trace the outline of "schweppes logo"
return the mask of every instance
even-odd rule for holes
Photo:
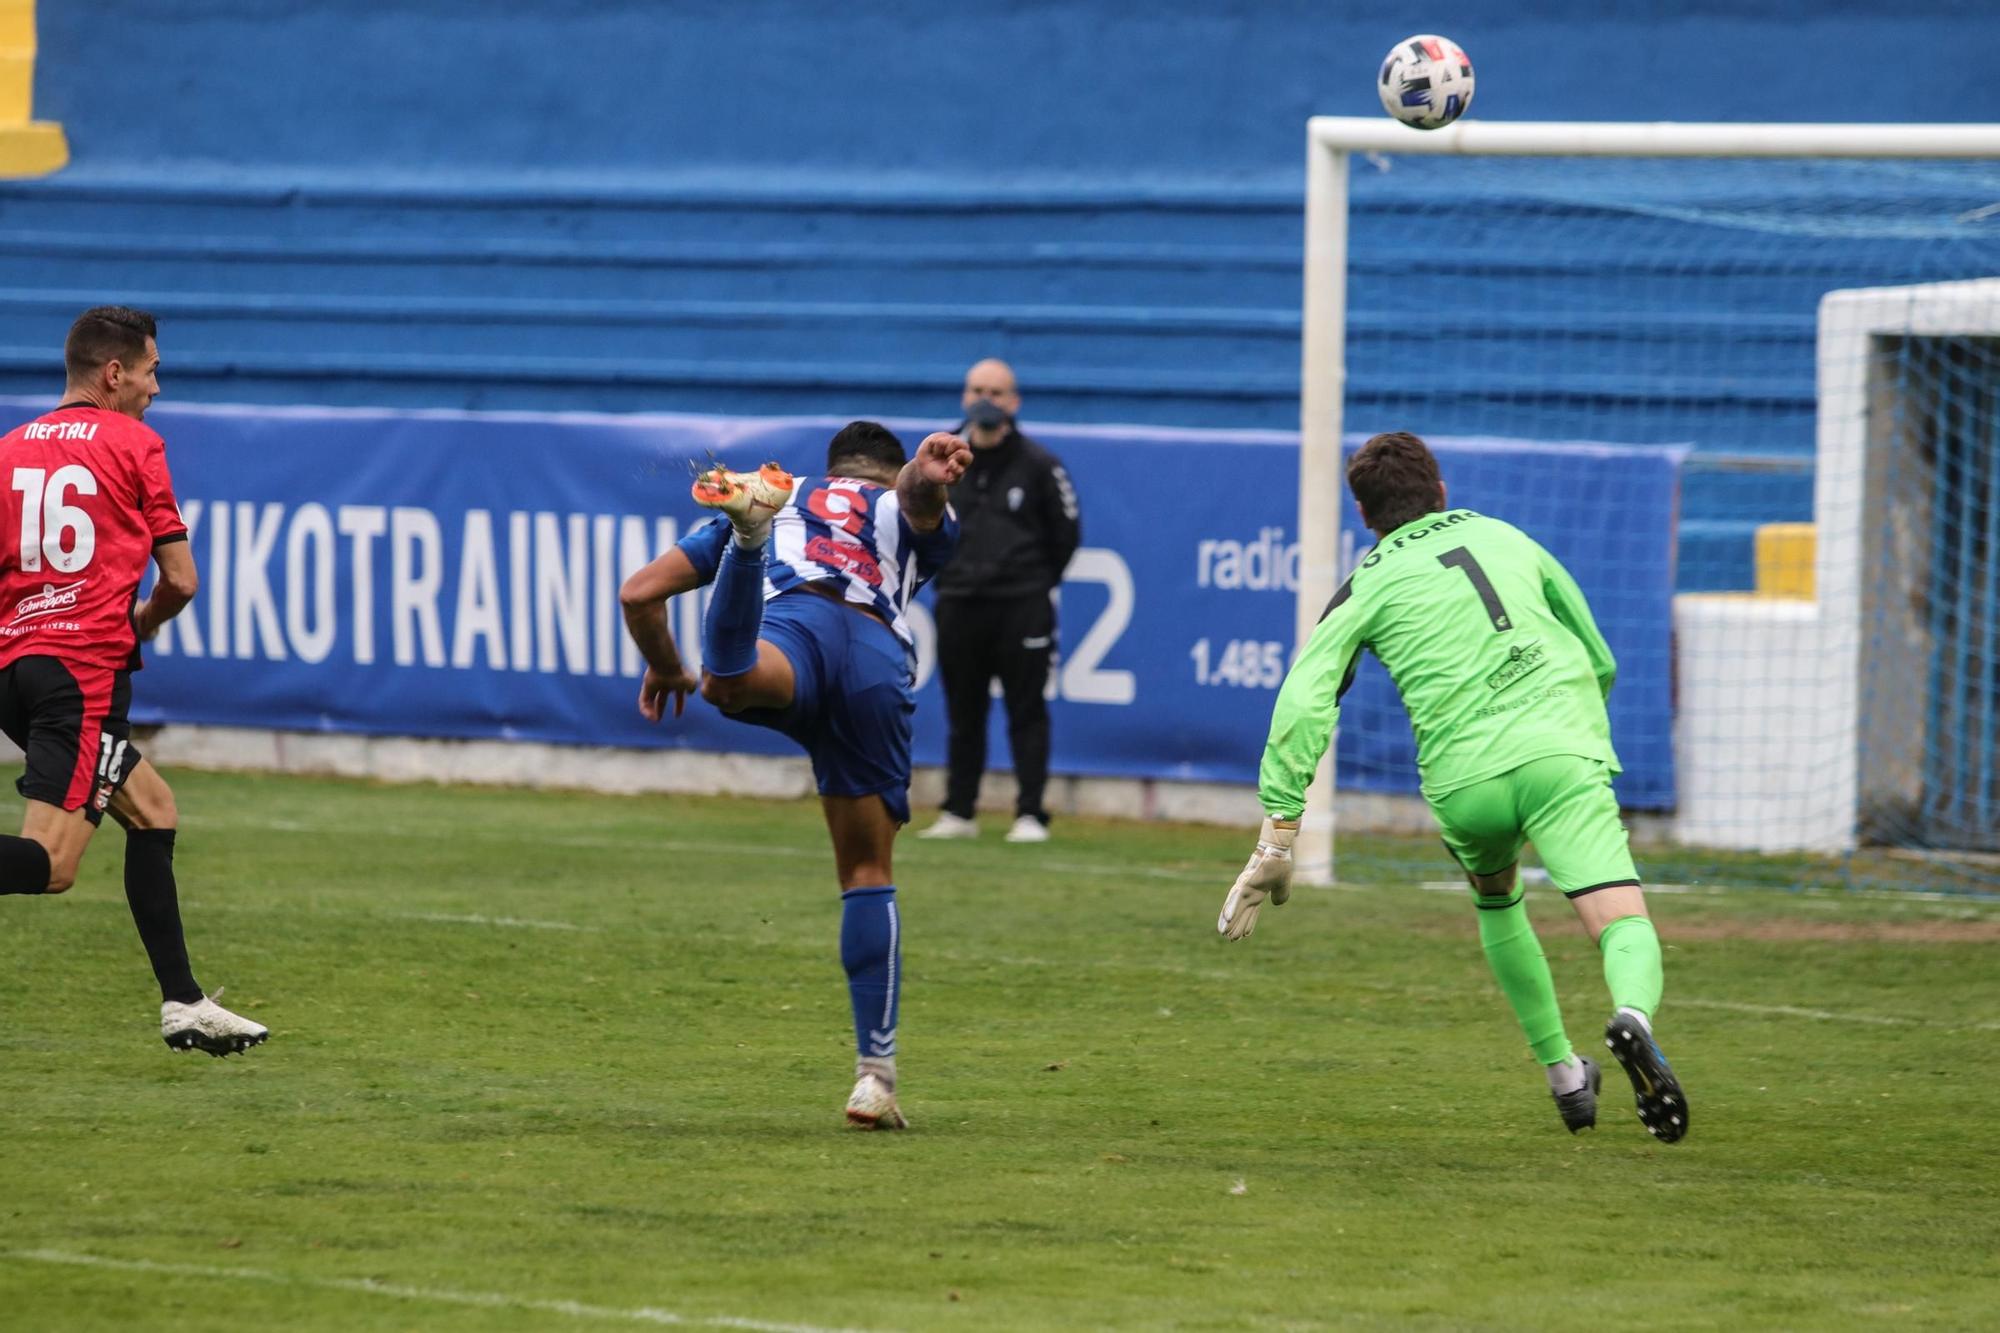
[[[61,587],[46,583],[40,592],[17,601],[14,621],[19,621],[36,618],[75,608],[79,604],[81,591],[88,579]]]
[[[1517,683],[1547,664],[1546,649],[1537,641],[1526,645],[1516,645],[1510,648],[1507,661],[1486,677],[1485,683],[1493,692],[1499,692]]]

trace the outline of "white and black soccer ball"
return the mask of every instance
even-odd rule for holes
[[[1470,107],[1474,93],[1474,72],[1468,56],[1454,41],[1436,35],[1422,34],[1401,40],[1390,50],[1381,67],[1377,88],[1383,106],[1390,116],[1419,130],[1433,130],[1454,122]]]

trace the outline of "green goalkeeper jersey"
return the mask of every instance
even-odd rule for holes
[[[1332,737],[1342,696],[1352,682],[1362,649],[1371,650],[1389,672],[1412,719],[1424,795],[1431,800],[1550,755],[1574,755],[1603,761],[1618,772],[1604,701],[1615,679],[1615,662],[1576,583],[1558,561],[1512,525],[1463,508],[1424,516],[1385,535],[1337,592],[1279,691],[1260,771],[1259,795],[1268,814],[1288,819],[1301,815],[1308,786]]]

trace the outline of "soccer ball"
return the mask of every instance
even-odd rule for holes
[[[1419,130],[1433,130],[1454,122],[1470,106],[1474,93],[1474,72],[1468,56],[1457,44],[1446,38],[1428,34],[1413,36],[1397,43],[1383,60],[1377,88],[1383,107],[1394,119]]]

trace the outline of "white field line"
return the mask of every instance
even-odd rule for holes
[[[741,1317],[684,1315],[652,1307],[621,1308],[592,1305],[573,1301],[516,1297],[500,1293],[427,1288],[363,1278],[311,1278],[258,1269],[114,1259],[50,1249],[7,1251],[1,1257],[14,1262],[51,1264],[228,1282],[252,1281],[284,1286],[378,1296],[429,1303],[552,1314],[578,1319],[665,1326],[746,1330],[756,1333],[854,1333],[858,1331],[802,1324],[770,1322]]]
[[[258,821],[214,816],[183,819],[196,827],[225,827],[443,841],[467,840],[519,842],[525,837],[518,832],[459,826],[446,830],[291,820]],[[531,839],[549,847],[670,853],[681,852],[738,857],[745,851],[741,843],[649,838],[642,834],[627,837],[553,834],[536,836]],[[1131,865],[1127,862],[1075,862],[1035,857],[1032,867],[1064,873],[1118,879],[1151,879],[1203,884],[1219,883],[1225,893],[1235,873],[1225,868],[1213,872]],[[757,856],[822,861],[830,859],[829,850],[819,846],[801,847],[765,844],[757,848]],[[1364,886],[1339,885],[1351,889]]]
[[[1642,886],[1650,894],[1726,897],[1741,900],[1752,894],[1769,894],[1812,907],[1856,901],[1942,902],[1960,905],[1971,911],[1996,905],[1996,899],[1952,892],[1893,889],[1845,889],[1771,890],[1724,884],[1692,885],[1662,882]],[[303,820],[259,820],[212,816],[184,816],[184,824],[198,827],[241,828],[416,839],[428,842],[469,840],[519,842],[525,835],[510,829],[499,830],[465,825],[431,828]],[[1221,863],[1215,871],[1132,865],[1129,861],[1069,861],[1033,856],[1022,861],[1033,868],[1097,878],[1108,884],[1139,879],[1216,886],[1225,893],[1234,876],[1233,862]],[[743,854],[743,844],[732,842],[649,838],[642,834],[623,836],[547,834],[527,837],[549,847],[665,853],[685,852],[737,857]],[[758,847],[757,856],[826,861],[831,854],[822,846],[765,845]],[[1336,882],[1333,888],[1349,891],[1402,892],[1403,885]],[[1415,886],[1429,892],[1468,892],[1463,880],[1421,882]],[[1529,880],[1528,887],[1549,887],[1544,880]]]
[[[1160,959],[1126,961],[1101,957],[1083,960],[1060,960],[1018,955],[1007,955],[946,949],[925,949],[921,955],[926,964],[934,960],[964,965],[1063,970],[1073,972],[1154,973],[1227,983],[1241,982],[1242,974],[1228,969],[1197,967]]]
[[[508,917],[492,917],[479,914],[456,914],[436,912],[420,913],[386,913],[395,919],[442,924],[458,924],[527,929],[595,932],[598,928],[569,922]]]
[[[1196,967],[1161,959],[1128,962],[1114,959],[1062,960],[946,949],[924,950],[926,960],[972,965],[1177,975],[1205,981],[1230,982],[1241,979],[1237,972],[1216,968]],[[1801,1006],[1758,1004],[1672,996],[1671,1006],[1869,1026],[1913,1026],[1946,1031],[2000,1032],[2000,1022],[1963,1023],[1841,1012]],[[386,912],[321,907],[306,909],[310,914],[370,919],[598,933],[602,928],[571,923],[464,914]],[[298,907],[254,904],[204,903],[193,900],[182,905],[204,911],[297,912]],[[1422,885],[1426,890],[1463,892],[1464,885],[1440,883]],[[108,897],[101,902],[115,906],[123,905]],[[1380,990],[1389,987],[1364,985],[1363,989]]]
[[[266,914],[283,913],[292,916],[323,916],[387,922],[402,921],[432,924],[587,933],[601,933],[602,927],[555,920],[494,916],[473,913],[407,912],[297,904],[216,902],[195,898],[182,898],[179,904],[184,911]],[[122,899],[106,897],[76,900],[99,905],[122,906]]]
[[[1769,1005],[1678,997],[1670,994],[1664,1005],[1669,1008],[1682,1007],[1870,1026],[1911,1026],[1943,1030],[2000,1032],[2000,1022],[1976,1023],[1941,1022],[1901,1017],[1838,1012],[1801,1006]]]

